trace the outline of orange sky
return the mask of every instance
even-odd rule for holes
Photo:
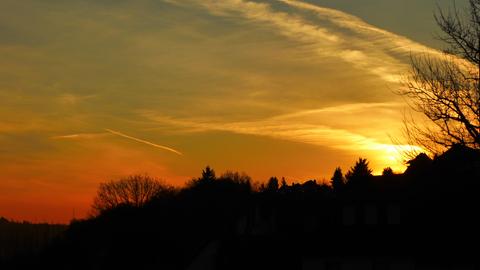
[[[310,179],[329,179],[335,168],[340,165],[345,172],[360,157],[368,158],[376,174],[389,165],[399,172],[405,168],[398,153],[412,146],[394,146],[390,137],[400,137],[403,114],[407,107],[405,101],[392,92],[400,86],[399,81],[408,69],[410,52],[438,55],[437,51],[414,40],[429,33],[410,31],[383,18],[368,16],[357,2],[347,6],[331,0],[303,1],[190,0],[130,1],[103,3],[96,1],[24,1],[0,0],[0,82],[0,215],[18,220],[68,222],[74,215],[85,218],[99,183],[135,173],[146,173],[178,186],[198,175],[207,164],[220,173],[226,170],[244,171],[260,182],[274,175],[298,182]],[[432,14],[433,2],[404,1],[416,12],[412,19]],[[393,12],[398,0],[372,7],[378,12]],[[359,17],[340,10],[341,8],[365,17]]]

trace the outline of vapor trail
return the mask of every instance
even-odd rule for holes
[[[183,155],[182,153],[172,148],[165,146],[160,145],[141,139],[124,134],[120,132],[109,129],[104,129],[108,132],[115,135],[129,139],[135,141],[142,143],[158,148],[172,152],[179,155]]]

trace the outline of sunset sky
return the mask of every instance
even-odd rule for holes
[[[329,179],[337,165],[345,171],[360,157],[368,158],[376,174],[388,165],[400,172],[404,167],[391,138],[400,136],[403,115],[407,107],[405,101],[392,92],[400,87],[399,80],[408,70],[410,54],[437,54],[442,45],[434,36],[438,32],[433,16],[436,6],[449,7],[452,0],[343,0],[277,1],[255,0],[70,0],[0,0],[0,215],[19,220],[67,222],[74,216],[83,218],[91,205],[98,183],[135,173],[147,173],[178,186],[199,175],[203,167],[210,164],[219,174],[226,170],[245,171],[257,181],[264,181],[274,175],[298,182],[310,179]],[[457,6],[461,6],[467,1],[457,1]]]

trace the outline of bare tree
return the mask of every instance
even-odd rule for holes
[[[142,206],[149,201],[165,192],[170,192],[173,188],[165,185],[160,181],[145,175],[133,175],[116,181],[112,181],[100,184],[92,207],[96,215],[105,211],[124,205],[138,207]]]
[[[420,124],[411,117],[405,119],[405,134],[410,144],[419,145],[434,154],[439,153],[456,143],[478,149],[480,148],[480,11],[480,0],[469,0],[469,8],[461,11],[455,6],[452,11],[445,12],[441,10],[435,15],[435,19],[442,32],[440,39],[448,45],[443,58],[435,58],[424,55],[411,57],[411,70],[405,81],[405,88],[399,91],[401,95],[406,96],[410,102],[411,107],[424,115],[431,121],[426,125]]]

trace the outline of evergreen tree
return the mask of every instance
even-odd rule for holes
[[[216,179],[215,173],[213,169],[208,166],[202,171],[202,175],[201,180],[204,181],[212,181]]]
[[[366,159],[360,158],[359,159],[353,167],[348,171],[346,175],[347,183],[350,186],[356,187],[363,186],[368,182],[372,175],[372,171],[369,167],[369,163]]]
[[[336,191],[338,191],[342,189],[345,183],[345,179],[343,175],[342,171],[340,167],[337,167],[335,170],[333,175],[331,179],[331,184],[332,188]]]

